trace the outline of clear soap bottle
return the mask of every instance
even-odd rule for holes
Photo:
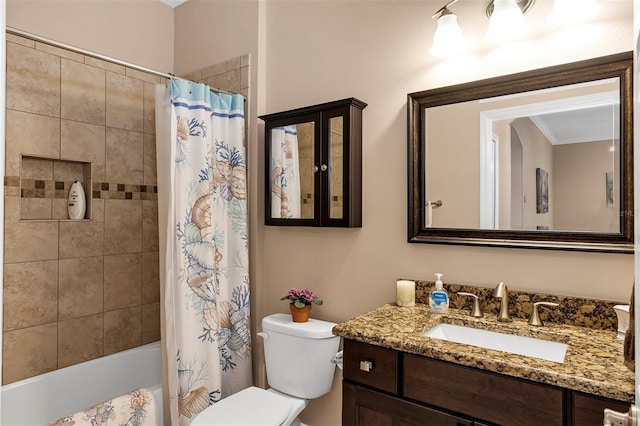
[[[441,278],[442,278],[443,274],[439,273],[435,273],[436,277],[435,288],[429,295],[429,304],[431,312],[440,314],[444,314],[448,313],[449,303],[449,298],[448,293],[444,290],[443,285]]]

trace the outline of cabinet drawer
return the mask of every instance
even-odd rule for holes
[[[630,407],[630,403],[623,403],[623,402],[575,392],[572,393],[573,404],[573,424],[577,426],[600,426],[603,424],[604,410],[606,408],[621,412],[627,412]]]
[[[418,401],[475,417],[485,421],[501,425],[540,426],[563,425],[563,389],[556,388],[449,363],[404,353],[403,362],[403,396]]]
[[[398,371],[398,352],[389,349],[345,339],[344,342],[344,365],[343,378],[392,393],[397,394],[398,390],[397,369]]]
[[[343,382],[343,408],[342,425],[347,426],[422,426],[428,425],[435,426],[472,426],[476,424],[472,420],[432,408],[426,407],[349,383]]]

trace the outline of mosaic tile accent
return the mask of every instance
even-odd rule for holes
[[[67,199],[73,181],[58,181],[27,179],[21,179],[16,176],[5,176],[4,181],[5,188],[15,188],[19,189],[21,198]],[[95,199],[145,200],[157,200],[157,185],[142,185],[102,182],[93,182],[92,186],[91,197]]]

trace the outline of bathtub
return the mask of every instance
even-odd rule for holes
[[[156,401],[158,424],[163,425],[162,408],[162,383],[161,350],[160,341],[57,370],[3,386],[0,393],[2,399],[0,424],[4,426],[25,426],[44,425],[66,415],[80,411],[92,405],[126,393],[141,387],[149,388],[154,394]]]

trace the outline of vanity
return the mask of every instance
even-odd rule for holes
[[[529,326],[526,320],[515,318],[511,323],[498,323],[495,314],[485,314],[483,318],[472,318],[467,309],[451,309],[447,315],[432,314],[427,305],[418,303],[415,307],[400,307],[389,304],[337,325],[333,333],[344,338],[343,425],[393,425],[397,424],[460,425],[602,425],[603,409],[608,408],[626,413],[634,398],[634,374],[623,365],[622,340],[616,338],[615,331],[548,323],[541,327]],[[423,334],[439,324],[453,324],[470,328],[477,328],[565,343],[567,350],[562,363],[429,337]]]

